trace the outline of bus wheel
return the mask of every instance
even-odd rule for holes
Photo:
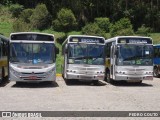
[[[69,79],[64,78],[65,83],[68,84],[69,83]]]
[[[154,69],[154,75],[155,77],[159,77],[158,68],[156,66]]]
[[[18,86],[23,84],[23,82],[16,81],[16,85],[18,85]]]
[[[138,85],[142,83],[142,80],[139,81],[135,83],[138,84]]]
[[[106,73],[106,79],[108,83],[112,83],[112,81],[110,77],[110,73],[108,73],[110,72]]]
[[[1,75],[2,80],[3,80],[5,76],[5,71],[3,66],[2,68],[2,77]]]
[[[97,85],[99,81],[98,80],[94,80],[91,82],[95,85]]]

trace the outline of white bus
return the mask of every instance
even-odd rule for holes
[[[16,83],[23,82],[32,82],[51,81],[55,81],[56,79],[56,53],[57,55],[59,51],[57,50],[55,46],[55,42],[54,35],[50,34],[33,32],[18,32],[16,33],[11,33],[10,38],[10,46],[9,65],[9,80],[14,81],[18,82]]]
[[[124,80],[129,82],[133,82],[142,83],[142,80],[153,80],[153,47],[152,40],[150,37],[132,36],[119,36],[117,37],[116,37],[109,39],[106,40],[106,76],[107,82],[113,82],[113,80],[115,81]]]
[[[0,35],[0,84],[4,77],[6,77],[8,74],[8,45],[9,39],[5,37],[2,35]]]
[[[95,36],[77,35],[70,35],[64,42],[62,45],[63,52],[62,52],[64,56],[64,62],[62,66],[62,76],[63,76],[65,80],[69,81],[70,79],[85,80],[90,80],[95,84],[99,83],[98,82],[98,80],[102,80],[104,79],[105,71],[105,56],[104,52],[105,44],[105,39],[102,37]]]

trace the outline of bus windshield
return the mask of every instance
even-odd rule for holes
[[[89,44],[80,43],[76,44],[69,44],[69,48],[68,61],[69,64],[86,64],[99,65],[103,65],[104,63],[104,45],[93,44]]]
[[[129,44],[131,45],[125,44],[121,45],[118,45],[117,63],[117,65],[146,65],[150,66],[148,65],[153,65],[153,59],[152,61],[153,53],[153,46],[151,45],[137,45]]]
[[[54,62],[55,60],[54,49],[54,45],[49,43],[22,43],[24,44],[20,43],[11,43],[10,50],[10,62],[15,63],[24,63],[39,64],[39,63],[42,64],[50,64]]]

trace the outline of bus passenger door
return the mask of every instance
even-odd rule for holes
[[[111,65],[110,68],[111,66],[110,71],[110,78],[114,80],[115,78],[115,57],[116,59],[115,54],[115,45],[113,45],[112,44],[111,49],[110,53],[111,51],[110,56],[110,61]]]

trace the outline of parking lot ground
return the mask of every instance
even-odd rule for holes
[[[10,82],[6,80],[1,83],[0,88],[0,106],[1,104],[0,110],[3,111],[160,111],[160,78],[156,78],[152,81],[143,81],[143,83],[139,85],[137,84],[122,82],[118,82],[113,84],[109,84],[104,81],[100,81],[96,86],[89,81],[81,81],[73,80],[68,83],[65,82],[62,77],[57,77],[56,82],[51,83],[47,82],[37,83],[27,83],[17,84],[14,82]]]

